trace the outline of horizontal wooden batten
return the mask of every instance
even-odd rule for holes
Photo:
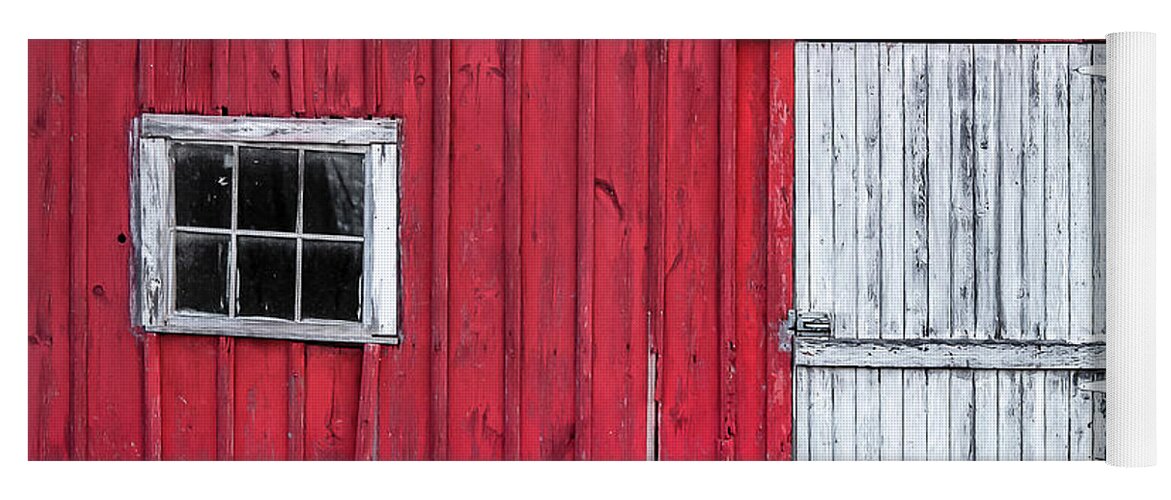
[[[1043,369],[1066,370],[1105,370],[1105,342],[1075,343],[1044,341],[1027,342],[955,339],[939,339],[871,340],[798,337],[795,342],[796,364],[801,366],[887,368],[945,368],[1031,370]]]
[[[308,119],[241,117],[228,117],[145,114],[141,116],[141,138],[167,138],[175,140],[320,144],[363,145],[396,143],[399,124],[399,119]]]

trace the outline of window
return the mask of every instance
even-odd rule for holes
[[[136,237],[136,287],[134,316],[147,331],[257,337],[336,342],[397,343],[398,257],[397,120],[322,120],[146,115],[136,121],[137,151],[132,219]]]

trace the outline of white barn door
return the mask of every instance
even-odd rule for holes
[[[798,331],[795,337],[795,457],[799,460],[1084,460],[1105,457],[1103,396],[1083,388],[1104,375],[1105,295],[1104,234],[1105,80],[1077,73],[1076,68],[1105,62],[1105,45],[1076,43],[810,43],[796,45],[796,307],[802,319],[821,312],[829,316],[829,331]]]

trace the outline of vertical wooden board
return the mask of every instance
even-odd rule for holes
[[[807,461],[811,459],[811,433],[811,429],[810,368],[803,366],[793,366],[795,383],[794,396],[794,427],[792,439],[793,453],[794,460],[801,461]]]
[[[903,46],[903,97],[904,137],[903,152],[905,190],[903,207],[904,241],[904,338],[917,338],[926,336],[928,332],[929,309],[928,198],[928,131],[929,80],[927,45],[916,44]],[[902,459],[907,460],[925,460],[927,456],[927,370],[903,370],[902,398]]]
[[[578,460],[592,460],[594,335],[593,309],[596,242],[594,192],[596,188],[596,159],[595,142],[596,134],[597,40],[584,40],[579,42],[579,55],[576,67],[578,80],[577,119],[577,164],[575,184],[576,192],[576,235],[577,259],[576,263],[575,358],[575,404],[574,458]]]
[[[809,82],[810,78],[809,56],[810,44],[806,42],[797,42],[795,46],[794,78],[795,94],[795,127],[797,132],[795,139],[795,167],[794,226],[795,256],[794,273],[795,299],[794,308],[808,310],[810,306],[810,240],[809,229],[811,208],[809,195],[810,183],[810,116],[811,110]]]
[[[143,428],[142,369],[142,348],[130,329],[130,269],[125,263],[131,262],[132,246],[128,239],[130,206],[128,155],[131,150],[129,125],[139,109],[135,89],[135,43],[126,41],[88,41],[88,86],[96,90],[87,96],[88,138],[83,144],[87,148],[88,188],[93,194],[85,205],[87,248],[86,282],[82,284],[88,297],[87,311],[88,335],[87,371],[85,377],[88,405],[87,418],[89,457],[97,459],[140,459],[143,455]]]
[[[858,187],[859,173],[857,139],[856,49],[853,43],[834,43],[831,54],[833,131],[832,140],[833,238],[833,292],[832,305],[833,335],[838,338],[858,338],[858,220]],[[856,370],[848,368],[832,370],[833,402],[834,460],[854,460],[856,456]]]
[[[378,426],[380,409],[378,381],[382,354],[384,346],[373,344],[364,344],[358,386],[358,398],[355,428],[355,449],[352,460],[359,461],[371,461],[376,459],[378,452]]]
[[[1094,392],[1092,399],[1092,408],[1093,412],[1092,421],[1092,438],[1093,442],[1092,449],[1092,456],[1094,460],[1105,460],[1107,444],[1106,439],[1106,424],[1105,420],[1106,404],[1106,396],[1104,392]],[[1105,378],[1100,375],[1099,379]]]
[[[880,337],[881,324],[882,270],[881,237],[882,230],[881,183],[881,163],[880,52],[878,43],[862,43],[855,46],[856,88],[856,121],[857,183],[855,187],[857,244],[855,258],[857,265],[856,288],[857,338],[876,339]],[[856,408],[857,460],[879,460],[882,439],[881,428],[879,372],[875,369],[857,369]]]
[[[926,440],[926,460],[948,460],[951,456],[951,428],[949,424],[950,411],[951,377],[949,370],[943,369],[927,369],[925,383],[926,427],[927,431]]]
[[[737,83],[737,102],[735,132],[735,272],[734,288],[735,342],[735,394],[739,399],[737,414],[737,442],[735,458],[743,460],[759,460],[767,458],[768,421],[767,399],[769,342],[768,313],[768,192],[769,100],[771,93],[769,86],[769,43],[757,41],[740,41],[737,48]]]
[[[973,447],[972,459],[983,461],[993,461],[998,459],[998,420],[999,414],[998,407],[999,387],[998,374],[996,370],[973,370],[973,377],[974,394],[972,435]]]
[[[879,418],[878,422],[880,439],[878,460],[889,461],[898,461],[903,459],[904,421],[904,371],[900,369],[878,369],[880,398]]]
[[[1041,90],[1043,101],[1045,144],[1044,154],[1045,258],[1045,325],[1044,338],[1050,340],[1068,340],[1070,332],[1070,234],[1069,219],[1070,169],[1069,156],[1068,45],[1047,44],[1042,46],[1043,80]]]
[[[999,310],[1000,298],[999,281],[1001,214],[1000,186],[1000,166],[999,132],[1001,117],[997,108],[1002,99],[997,93],[1000,77],[997,72],[999,46],[990,44],[978,44],[973,46],[974,105],[972,130],[974,159],[973,205],[974,255],[974,282],[975,322],[974,337],[980,339],[1001,338]],[[984,385],[994,389],[996,384]]]
[[[1044,339],[1045,319],[1045,268],[1046,250],[1045,246],[1046,228],[1045,182],[1046,120],[1042,106],[1042,88],[1045,79],[1042,72],[1041,45],[1025,43],[1022,47],[1021,62],[1021,80],[1025,91],[1022,114],[1023,131],[1022,196],[1021,202],[1022,226],[1021,262],[1024,267],[1023,273],[1024,303],[1022,339]]]
[[[595,335],[593,386],[592,458],[599,460],[633,460],[645,458],[647,372],[647,276],[645,247],[648,243],[647,169],[649,138],[649,67],[645,41],[605,41],[597,44],[597,68],[596,121],[596,168],[592,201],[595,218],[594,281],[593,316]]]
[[[949,83],[950,65],[950,46],[941,44],[927,45],[928,98],[927,107],[927,209],[928,299],[928,323],[926,336],[934,338],[949,338],[951,331],[951,309],[952,267],[950,249],[952,174],[952,139],[951,128],[952,114]]]
[[[70,42],[30,40],[28,44],[28,241],[28,415],[28,460],[61,460],[69,458],[69,323],[69,240],[69,203],[70,173],[68,149],[60,146],[69,140],[70,68]]]
[[[948,385],[950,394],[947,398],[950,412],[946,425],[949,430],[949,438],[950,460],[959,461],[968,461],[974,459],[975,397],[974,390],[975,370],[963,369],[950,370]]]
[[[1084,461],[1093,459],[1093,392],[1082,389],[1080,385],[1095,381],[1097,373],[1088,371],[1074,371],[1070,373],[1071,379],[1071,399],[1069,405],[1070,431],[1069,460]]]
[[[288,342],[280,341],[239,338],[234,341],[235,387],[234,422],[234,458],[240,460],[282,460],[288,457],[289,409],[289,358],[287,350]]]
[[[904,161],[908,160],[905,153],[904,130],[907,115],[904,110],[905,87],[904,76],[904,46],[898,43],[882,43],[879,48],[879,60],[878,76],[880,84],[879,127],[881,133],[879,137],[880,156],[879,174],[880,184],[878,188],[880,211],[879,219],[880,247],[876,265],[880,267],[881,279],[879,301],[881,305],[880,338],[899,339],[904,337],[905,293],[905,265],[908,255],[905,243],[905,218]]]
[[[769,302],[766,315],[767,331],[783,333],[776,336],[770,334],[766,336],[767,364],[767,411],[768,417],[766,458],[778,460],[791,459],[792,407],[792,381],[791,336],[782,327],[793,304],[793,214],[795,153],[793,145],[796,133],[794,128],[795,88],[794,40],[778,40],[770,43],[769,79],[770,83],[769,113],[767,250]]]
[[[305,415],[305,375],[306,365],[305,344],[300,342],[289,342],[287,348],[288,370],[287,374],[288,394],[288,404],[287,415],[288,431],[287,436],[288,460],[305,460]]]
[[[430,354],[429,414],[430,424],[428,428],[430,459],[443,460],[448,457],[449,373],[450,320],[449,313],[449,276],[451,193],[451,155],[452,53],[450,40],[437,40],[433,42],[432,63],[433,67],[432,108],[433,116],[432,157],[432,236],[433,264],[431,285]]]
[[[449,348],[448,458],[458,460],[501,459],[503,450],[504,357],[503,352],[503,241],[504,73],[500,42],[454,41],[452,45],[452,156],[450,233]]]
[[[523,182],[521,139],[522,133],[522,55],[523,49],[520,40],[506,40],[501,44],[504,76],[503,188],[504,192],[503,212],[504,290],[503,314],[504,340],[503,350],[504,390],[503,405],[503,442],[502,459],[517,460],[521,458],[522,430],[523,357],[522,359],[524,322],[523,311],[523,258],[521,254],[523,234],[522,222],[524,201],[523,195],[517,195]]]
[[[218,337],[216,367],[216,386],[217,460],[222,461],[235,460],[235,356],[234,351],[235,337]]]
[[[153,91],[151,95],[152,101],[145,104],[156,112],[166,113],[208,114],[214,112],[214,103],[212,99],[214,70],[212,65],[214,50],[214,42],[210,40],[152,40],[138,42],[142,44],[152,44],[154,51]]]
[[[906,45],[904,49],[903,91],[904,127],[904,143],[903,152],[905,192],[904,198],[904,263],[902,268],[904,276],[904,338],[917,338],[927,336],[929,299],[928,208],[928,112],[929,84],[927,60],[927,49],[925,45]]]
[[[304,90],[308,117],[364,117],[372,113],[376,107],[375,96],[367,95],[367,72],[376,68],[365,68],[366,53],[371,47],[370,42],[361,40],[304,40],[303,47]]]
[[[1030,461],[1045,460],[1045,437],[1046,395],[1045,372],[1037,370],[1021,372],[1021,448],[1022,460]]]
[[[1017,461],[1022,459],[1022,372],[1014,370],[1000,370],[997,375],[998,380],[997,419],[997,450],[996,455],[998,461]]]
[[[737,260],[736,221],[737,155],[736,114],[737,102],[737,49],[735,40],[721,40],[719,44],[718,137],[718,230],[717,309],[718,381],[719,429],[717,435],[717,459],[732,460],[735,456],[735,437],[737,433],[737,404],[736,349],[738,344],[735,289]]]
[[[771,330],[768,323],[768,293],[771,288],[768,276],[769,131],[770,115],[770,47],[767,41],[740,41],[736,51],[736,76],[735,177],[735,281],[735,369],[737,409],[735,458],[742,460],[761,460],[767,457],[768,414],[767,410],[768,358],[771,352],[769,338]]]
[[[359,349],[306,345],[305,460],[353,460],[355,455],[362,351]]]
[[[975,145],[973,139],[973,105],[974,99],[972,45],[951,45],[947,85],[950,90],[951,108],[951,177],[950,238],[949,242],[951,257],[951,338],[975,338],[975,288],[974,229],[973,218]]]
[[[1093,312],[1092,335],[1105,335],[1106,311],[1106,232],[1106,184],[1105,180],[1106,158],[1106,78],[1093,78],[1092,83],[1092,184],[1093,188],[1092,211],[1094,250],[1093,277]],[[1095,44],[1092,50],[1092,65],[1106,65],[1106,52],[1105,44]]]
[[[902,459],[908,461],[917,461],[928,460],[928,432],[927,411],[927,370],[917,369],[904,369],[903,374],[903,432]]]
[[[994,112],[997,119],[997,140],[999,180],[999,202],[998,263],[999,289],[997,294],[1000,331],[1003,338],[1016,340],[1023,337],[1023,320],[1027,296],[1023,283],[1022,234],[1024,213],[1022,209],[1023,165],[1022,131],[1023,112],[1026,102],[1025,87],[1022,82],[1021,46],[1013,44],[997,45],[995,90],[989,91],[998,97]]]
[[[880,258],[876,259],[881,274],[879,291],[880,313],[879,337],[886,339],[900,339],[904,337],[905,297],[905,264],[908,258],[905,245],[904,136],[904,46],[898,43],[882,43],[879,47],[879,61],[878,76],[880,84],[879,190],[880,218]],[[901,460],[903,433],[903,374],[901,369],[881,369],[879,373],[879,416],[881,440],[879,458],[883,460]]]
[[[521,283],[523,310],[522,344],[521,435],[521,459],[571,459],[574,451],[574,359],[576,256],[575,234],[576,210],[576,169],[570,167],[577,162],[577,43],[568,41],[523,41],[521,162],[522,176],[521,254],[524,258]]]
[[[1094,239],[1093,235],[1094,219],[1092,144],[1092,97],[1091,80],[1097,78],[1075,72],[1078,67],[1091,65],[1091,47],[1084,44],[1069,45],[1069,57],[1067,74],[1069,94],[1068,110],[1069,212],[1069,292],[1068,299],[1070,332],[1069,339],[1074,342],[1088,341],[1093,333],[1094,310],[1093,303]],[[1082,459],[1088,459],[1088,453]]]
[[[715,41],[673,41],[668,44],[667,148],[666,193],[666,257],[669,261],[665,278],[665,325],[663,367],[662,458],[676,460],[712,459],[716,457],[718,425],[718,330],[717,326],[718,206],[718,92],[719,46]]]
[[[214,460],[217,454],[216,389],[215,381],[216,367],[217,337],[174,335],[163,335],[159,337],[161,361],[162,460]]]
[[[665,300],[666,262],[666,213],[667,125],[668,62],[667,41],[655,40],[647,43],[649,91],[648,215],[648,246],[647,251],[648,273],[648,328],[649,332],[648,361],[647,460],[656,460],[661,457],[662,415],[665,382],[663,355],[665,351],[664,338],[666,329]]]
[[[228,95],[227,108],[230,114],[286,117],[291,115],[292,106],[290,78],[295,78],[299,75],[291,75],[286,41],[280,40],[231,40],[229,44]],[[306,66],[306,75],[317,75],[320,69]],[[325,113],[311,112],[311,116],[329,116]],[[350,73],[343,72],[335,77],[344,78]],[[313,89],[324,96],[325,89]],[[305,41],[306,45],[316,42]]]
[[[69,275],[70,285],[68,305],[69,313],[69,372],[70,402],[69,455],[71,459],[88,459],[92,457],[89,441],[90,429],[89,423],[90,411],[88,400],[89,388],[89,336],[88,311],[89,301],[88,250],[89,178],[88,145],[88,84],[89,76],[88,69],[89,49],[86,41],[72,40],[69,45],[70,71],[69,141],[67,145],[69,164]]]
[[[431,396],[430,357],[432,318],[431,286],[433,263],[433,146],[433,99],[435,75],[432,70],[433,41],[386,40],[382,42],[380,84],[381,114],[401,117],[403,130],[402,158],[399,177],[400,205],[401,296],[403,343],[385,351],[379,373],[379,458],[390,460],[420,460],[430,458],[429,447],[431,416],[428,411]]]
[[[834,398],[831,369],[825,368],[807,368],[808,374],[809,407],[808,411],[809,433],[809,460],[820,461],[833,460],[837,458],[835,454],[836,442],[833,423],[834,411]]]
[[[834,126],[831,46],[827,43],[808,44],[809,135],[808,202],[809,212],[809,308],[816,311],[830,312],[833,305],[834,253],[834,201],[833,168]]]
[[[1044,373],[1045,383],[1045,452],[1044,456],[1046,460],[1057,461],[1070,460],[1070,435],[1071,373],[1067,370],[1049,370]]]

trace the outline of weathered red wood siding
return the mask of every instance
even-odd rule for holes
[[[792,43],[759,41],[168,41],[32,41],[29,46],[29,458],[34,459],[646,459],[649,452],[665,459],[789,459],[790,357],[776,335],[792,298]],[[140,112],[313,117],[397,116],[404,118],[401,226],[404,343],[398,346],[344,346],[252,339],[146,334],[130,326],[129,121]]]

